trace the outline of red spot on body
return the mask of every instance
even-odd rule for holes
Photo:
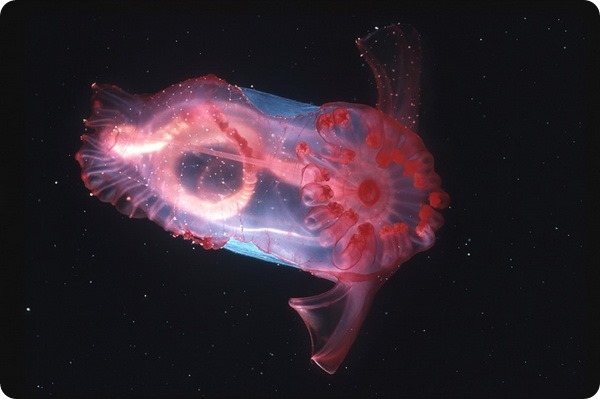
[[[297,144],[295,148],[295,151],[297,155],[300,160],[304,160],[311,152],[310,147],[306,142],[302,141]]]
[[[340,107],[341,108],[336,108],[333,112],[333,116],[334,122],[336,125],[340,125],[341,127],[345,127],[349,124],[350,118],[348,111],[346,108]]]
[[[438,191],[430,193],[429,198],[429,202],[431,206],[437,209],[442,209],[446,208],[449,204],[450,202],[450,198],[448,194],[442,191]]]
[[[376,130],[370,130],[367,135],[365,139],[365,144],[370,147],[373,148],[378,148],[381,146],[382,142],[382,135],[380,131]]]
[[[377,203],[381,195],[381,191],[377,182],[372,179],[365,179],[360,185],[358,189],[358,196],[362,203],[368,206],[372,206]]]
[[[328,113],[320,115],[317,119],[316,124],[318,130],[323,130],[327,131],[332,129],[333,128],[335,123],[332,114]]]

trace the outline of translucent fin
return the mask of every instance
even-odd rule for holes
[[[350,348],[353,343],[369,309],[374,295],[381,285],[378,280],[372,281],[349,282],[339,281],[331,290],[315,296],[303,298],[291,298],[288,304],[297,311],[304,321],[310,333],[312,346],[312,354],[311,359],[320,367],[329,374],[333,374],[345,358]]]
[[[93,83],[91,87],[94,92],[92,99],[93,114],[85,122],[86,126],[97,129],[110,128],[124,123],[135,124],[149,96],[131,94],[114,85],[102,84]]]
[[[416,131],[418,119],[418,112],[420,95],[419,91],[422,59],[419,34],[411,25],[391,25],[375,31],[362,39],[358,39],[356,43],[359,50],[371,68],[376,79],[378,94],[378,109],[384,113],[393,117],[411,130]]]

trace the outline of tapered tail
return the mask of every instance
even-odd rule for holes
[[[303,298],[293,298],[289,300],[289,305],[299,313],[307,327],[311,336],[312,350],[311,359],[320,367],[329,374],[335,373],[339,366],[345,358],[356,337],[369,309],[375,293],[381,285],[379,281],[345,282],[339,280],[331,290],[315,296]]]

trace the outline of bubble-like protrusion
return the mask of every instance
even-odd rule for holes
[[[333,197],[334,193],[330,186],[326,185],[322,185],[318,183],[310,183],[301,188],[301,195],[302,201],[305,205],[309,206],[313,206],[324,203]]]

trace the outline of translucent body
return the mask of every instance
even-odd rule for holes
[[[301,315],[311,334],[314,361],[327,372],[334,373],[348,352],[378,288],[413,254],[431,247],[443,219],[436,210],[447,206],[449,198],[440,188],[440,179],[433,169],[433,159],[416,132],[420,54],[418,35],[412,28],[393,25],[356,42],[377,77],[379,96],[378,109],[363,105],[338,102],[318,107],[247,89],[241,89],[211,75],[182,82],[152,96],[131,95],[112,85],[94,85],[93,114],[85,123],[96,132],[82,137],[84,144],[76,156],[82,168],[82,178],[89,189],[103,201],[111,203],[129,217],[148,217],[169,232],[195,241],[207,249],[226,248],[245,255],[293,266],[337,283],[331,290],[315,297],[290,299],[290,304]]]

